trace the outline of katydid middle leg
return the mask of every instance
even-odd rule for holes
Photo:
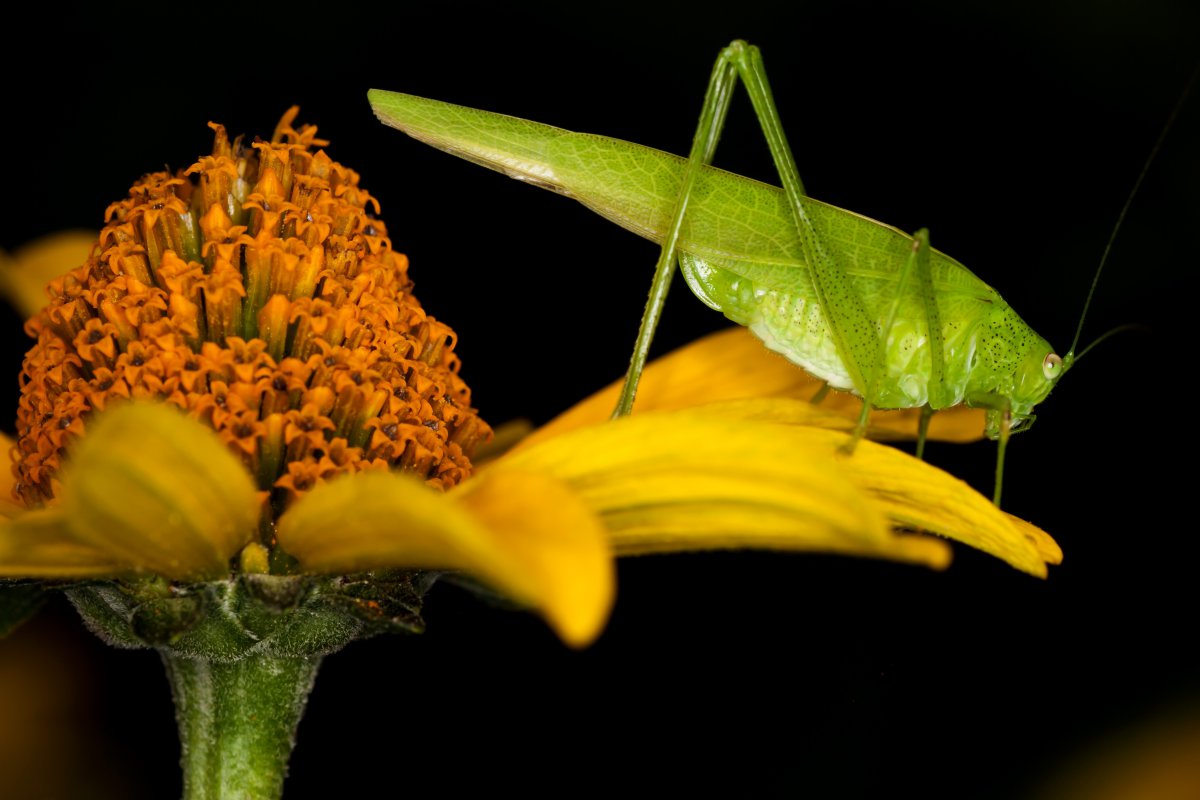
[[[886,369],[886,351],[899,308],[908,290],[908,282],[914,272],[917,280],[916,291],[921,300],[921,308],[924,318],[928,351],[930,355],[930,371],[927,386],[927,401],[920,409],[915,456],[922,460],[931,418],[938,410],[951,404],[951,394],[945,382],[944,353],[944,339],[940,313],[933,285],[930,254],[931,248],[928,229],[920,229],[914,234],[912,252],[901,271],[897,281],[896,290],[882,334],[881,360],[876,364],[871,380],[872,388],[881,380]],[[864,398],[863,412],[847,448],[852,450],[854,445],[865,432],[870,405]]]

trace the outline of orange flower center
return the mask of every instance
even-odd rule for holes
[[[105,226],[87,262],[49,284],[50,304],[25,327],[36,343],[24,358],[14,463],[17,496],[31,507],[55,498],[57,474],[71,439],[83,434],[89,414],[123,398],[157,398],[176,405],[210,425],[246,465],[278,510],[318,482],[339,473],[391,468],[415,473],[436,488],[449,488],[470,474],[473,448],[491,434],[470,404],[470,391],[459,376],[454,331],[426,313],[412,293],[405,255],[393,251],[375,199],[358,186],[358,175],[328,158],[313,126],[291,127],[298,108],[286,112],[270,142],[256,141],[247,149],[216,123],[214,150],[185,171],[148,174],[132,187],[129,197],[108,207]]]

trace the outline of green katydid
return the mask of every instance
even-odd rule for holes
[[[1032,412],[1074,362],[1082,318],[1070,350],[1061,358],[996,292],[957,261],[931,248],[926,229],[910,236],[890,226],[807,197],[776,111],[758,49],[738,40],[720,52],[688,159],[612,138],[571,132],[534,122],[392,92],[372,89],[368,97],[378,118],[421,141],[484,166],[574,198],[614,222],[662,245],[652,288],[615,417],[629,412],[676,260],[691,290],[706,304],[753,331],[767,345],[833,387],[862,396],[864,409],[850,446],[864,433],[869,408],[922,408],[919,454],[932,412],[962,403],[986,409],[986,436],[999,440],[994,500],[999,504],[1008,435],[1032,422]],[[737,79],[748,91],[782,182],[783,189],[709,167]]]

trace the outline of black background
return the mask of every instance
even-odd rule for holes
[[[706,17],[691,4],[426,8],[422,5],[185,4],[54,12],[7,33],[32,44],[34,56],[3,52],[3,248],[67,227],[99,228],[104,210],[141,172],[187,165],[210,145],[209,120],[264,137],[293,102],[380,201],[394,246],[409,255],[422,304],[454,327],[476,404],[493,424],[522,415],[540,423],[623,371],[657,249],[571,203],[432,150],[376,122],[364,98],[371,86],[408,92],[685,152],[715,53],[734,36],[760,44],[806,187],[814,196],[909,230],[928,225],[935,243],[994,285],[1034,328],[1064,350],[1073,334],[1083,296],[1116,215],[1200,54],[1194,3],[1146,2],[739,3]],[[362,641],[327,659],[299,734],[286,794],[292,800],[338,793],[519,790],[560,796],[591,788],[690,792],[730,788],[754,796],[997,798],[1027,796],[1086,752],[1199,706],[1200,668],[1188,652],[1195,639],[1193,395],[1196,233],[1200,219],[1200,98],[1192,97],[1135,202],[1101,285],[1085,339],[1121,323],[1146,323],[1151,332],[1118,337],[1088,357],[1041,408],[1034,431],[1013,441],[1006,478],[1006,508],[1053,533],[1067,557],[1044,583],[961,547],[946,573],[834,557],[749,553],[657,557],[620,563],[620,599],[606,633],[586,652],[567,651],[535,617],[491,608],[448,586],[430,595],[425,636]],[[89,637],[61,602],[0,649],[0,664],[36,644],[71,667],[72,704],[47,719],[61,772],[75,774],[90,796],[165,798],[180,792],[169,692],[154,653],[111,651]],[[748,103],[739,95],[716,164],[774,181]],[[676,286],[655,350],[660,353],[727,323]],[[989,492],[993,446],[932,446],[930,460]],[[12,419],[23,337],[15,314],[6,321],[4,419]]]

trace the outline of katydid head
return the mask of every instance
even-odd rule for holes
[[[1009,399],[1011,412],[1015,417],[1028,415],[1034,407],[1047,397],[1063,373],[1063,359],[1053,352],[1048,343],[1038,337],[1034,337],[1019,363],[1015,376],[1015,382]]]
[[[1039,336],[1033,335],[1030,342],[1014,365],[1010,384],[991,398],[991,402],[981,403],[988,408],[985,433],[990,439],[1000,437],[1004,416],[1009,416],[1009,433],[1027,430],[1035,419],[1034,408],[1045,399],[1061,377],[1065,370],[1065,360],[1056,354],[1047,342]]]
[[[1000,437],[1006,429],[1011,432],[1028,429],[1033,422],[1035,409],[1049,394],[1065,371],[1065,360],[1057,354],[1046,339],[1039,335],[1022,320],[1010,306],[997,298],[976,340],[976,347],[969,362],[970,375],[965,400],[970,405],[987,409],[985,435],[993,439]]]
[[[1007,393],[997,392],[973,398],[971,404],[987,408],[985,435],[992,439],[1000,438],[1005,414],[1009,420],[1009,433],[1028,430],[1037,417],[1032,412],[1035,406],[1045,399],[1064,374],[1094,347],[1113,335],[1130,331],[1145,331],[1146,327],[1139,324],[1125,324],[1107,331],[1076,354],[1073,346],[1064,356],[1057,355],[1046,341],[1036,336],[1017,363],[1014,373],[1014,381]]]

